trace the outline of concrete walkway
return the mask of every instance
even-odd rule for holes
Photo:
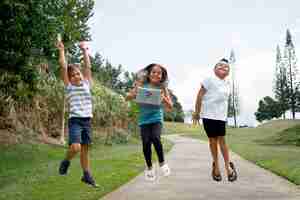
[[[102,198],[102,200],[203,200],[292,200],[300,200],[300,188],[277,176],[241,158],[235,154],[231,153],[232,160],[234,161],[238,170],[239,176],[237,181],[232,183],[227,181],[227,177],[223,176],[222,182],[214,182],[211,177],[211,160],[207,143],[201,142],[198,140],[172,135],[166,137],[175,143],[174,147],[166,157],[166,159],[173,173],[168,177],[160,177],[154,182],[147,182],[144,178],[144,174],[139,175],[130,182]],[[224,169],[222,171],[224,175]]]

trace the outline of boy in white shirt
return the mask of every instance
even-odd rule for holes
[[[229,64],[227,59],[222,59],[214,66],[214,72],[215,76],[207,78],[202,81],[201,87],[198,93],[195,108],[195,112],[194,116],[199,118],[200,111],[203,124],[204,128],[207,135],[209,139],[209,145],[211,153],[213,159],[212,168],[212,176],[213,180],[217,181],[221,181],[222,177],[220,172],[218,158],[218,147],[219,145],[224,159],[226,173],[229,181],[233,182],[233,181],[237,180],[237,173],[233,162],[230,162],[229,155],[229,151],[225,141],[226,126],[228,107],[229,87],[229,83],[225,79],[229,74]]]

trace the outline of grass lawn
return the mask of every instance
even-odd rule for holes
[[[206,134],[205,136],[204,130],[202,126],[183,123],[175,122],[164,122],[164,126],[163,130],[164,134],[185,134],[200,135],[201,138],[206,139]],[[204,137],[201,137],[202,136]]]
[[[248,160],[281,176],[286,178],[295,184],[300,185],[300,146],[295,145],[298,139],[300,140],[300,120],[277,120],[262,125],[256,128],[239,128],[235,129],[229,128],[227,130],[226,140],[231,150]],[[170,123],[166,123],[165,132],[170,134],[172,132],[199,139],[208,140],[201,125],[197,127],[188,124]]]
[[[96,189],[86,185],[80,181],[82,173],[78,155],[72,162],[67,176],[62,176],[58,175],[58,169],[59,163],[64,156],[66,148],[52,146],[41,144],[22,144],[11,147],[0,147],[0,158],[1,162],[0,169],[0,200],[64,200],[68,199],[77,200],[98,200],[107,193],[112,191],[121,185],[127,182],[144,170],[144,161],[141,144],[138,139],[134,139],[128,144],[114,144],[110,146],[94,143],[91,149],[91,165],[92,171],[97,182],[101,187]],[[164,146],[166,151],[170,150],[172,143],[163,140]]]

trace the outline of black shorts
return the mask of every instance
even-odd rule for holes
[[[221,136],[225,136],[226,130],[226,123],[225,121],[210,119],[204,118],[202,119],[203,123],[203,126],[206,133],[208,137],[214,137]]]

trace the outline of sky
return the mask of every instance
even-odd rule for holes
[[[290,29],[296,49],[296,54],[299,60],[300,46],[297,42],[300,38],[300,1],[292,0],[279,1],[269,0],[211,0],[207,1],[199,0],[97,0],[94,9],[94,15],[89,22],[91,29],[92,41],[90,42],[92,53],[98,52],[116,66],[121,64],[126,71],[135,72],[151,63],[159,63],[167,68],[170,81],[169,88],[173,90],[184,110],[194,109],[194,104],[201,80],[213,73],[213,68],[217,61],[224,57],[229,58],[231,49],[235,52],[236,62],[234,66],[236,80],[239,86],[239,94],[241,110],[238,122],[242,125],[256,126],[254,113],[257,109],[259,100],[266,96],[272,96],[272,82],[274,73],[276,46],[279,45],[283,52],[286,30]]]

